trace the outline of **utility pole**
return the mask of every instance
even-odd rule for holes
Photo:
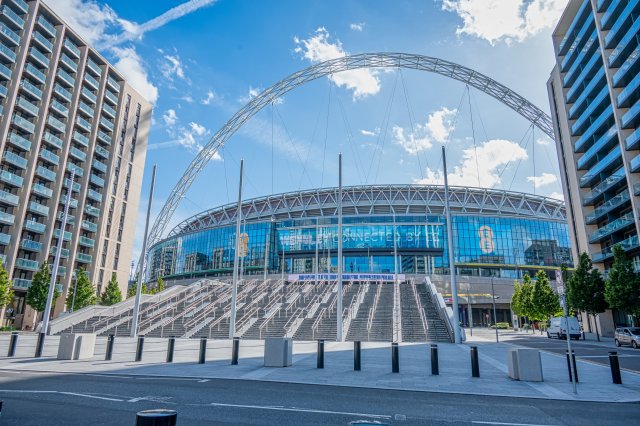
[[[342,330],[343,325],[342,310],[343,303],[342,298],[343,285],[342,280],[343,269],[342,252],[343,241],[342,218],[342,155],[340,152],[339,157],[339,177],[338,204],[338,260],[337,290],[338,288],[337,297],[337,335],[336,339],[339,343],[343,341]]]
[[[446,219],[447,229],[447,240],[449,256],[450,275],[452,296],[452,302],[454,338],[456,344],[461,343],[461,334],[459,322],[459,312],[458,297],[455,270],[455,262],[453,236],[452,225],[452,218],[449,201],[449,193],[445,147],[442,145],[442,152],[444,176],[445,200]]]
[[[233,271],[232,289],[231,314],[229,332],[229,339],[233,339],[235,336],[235,330],[237,310],[237,291],[239,268],[240,233],[242,216],[242,195],[243,173],[243,158],[240,161],[240,171],[237,210],[236,217],[235,243]]]
[[[491,278],[492,296],[493,309],[494,323],[496,335],[496,342],[499,343],[499,337],[497,323],[496,307],[495,300],[496,299],[494,287],[494,277],[492,276]]]

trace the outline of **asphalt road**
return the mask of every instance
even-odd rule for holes
[[[600,342],[588,340],[571,340],[572,348],[575,352],[577,357],[583,360],[605,365],[609,365],[608,351],[617,351],[621,368],[631,371],[640,372],[640,349],[633,349],[629,347],[615,347],[614,342]],[[565,355],[567,348],[567,344],[566,340],[559,340],[556,338],[547,339],[546,334],[532,336],[531,334],[519,333],[506,333],[501,336],[501,341],[538,349],[557,354]]]
[[[233,380],[207,380],[124,376],[51,374],[15,372],[0,372],[0,398],[4,401],[0,418],[0,423],[10,425],[68,425],[72,424],[113,425],[135,425],[135,413],[144,409],[167,408],[178,410],[178,425],[229,424],[268,425],[346,425],[359,420],[392,425],[426,424],[431,425],[584,425],[588,424],[609,425],[637,424],[640,413],[640,404],[608,404],[418,392]]]

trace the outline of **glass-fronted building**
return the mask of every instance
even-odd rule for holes
[[[338,228],[337,211],[337,187],[276,195],[249,200],[243,203],[241,233],[238,239],[235,234],[237,206],[229,205],[207,211],[188,219],[172,230],[168,237],[150,248],[147,263],[147,280],[194,278],[231,275],[236,247],[239,251],[242,273],[246,275],[328,273],[337,271]],[[554,199],[513,192],[487,189],[451,187],[450,191],[455,261],[458,275],[513,278],[527,271],[535,272],[540,269],[557,269],[562,265],[572,265],[570,243],[563,203]],[[343,189],[343,266],[346,273],[449,274],[446,222],[444,212],[444,188],[440,186],[386,185],[350,187]]]

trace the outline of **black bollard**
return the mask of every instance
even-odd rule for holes
[[[38,358],[42,356],[45,338],[45,333],[41,332],[38,334],[38,338],[36,347],[36,351],[34,357]]]
[[[14,357],[15,355],[16,348],[18,339],[18,332],[12,332],[7,356],[10,357]]]
[[[324,368],[324,340],[320,339],[317,343],[317,368]]]
[[[201,337],[200,343],[199,358],[198,363],[200,364],[204,364],[205,362],[206,353],[207,339],[206,337]]]
[[[622,384],[620,368],[617,352],[609,352],[609,359],[611,371],[612,379],[614,384]]]
[[[394,342],[393,342],[391,347],[392,351],[392,372],[395,373],[399,373],[399,350],[398,343]]]
[[[135,358],[135,362],[137,362],[141,361],[143,352],[144,342],[144,336],[139,336],[138,338],[136,352]]]
[[[113,350],[115,337],[112,333],[108,337],[106,350],[105,355],[105,360],[109,361],[110,360],[112,359]]]
[[[177,412],[173,410],[163,409],[156,409],[152,410],[139,411],[136,415],[136,426],[175,426],[177,423]]]
[[[471,357],[472,378],[473,377],[480,377],[480,373],[478,357],[478,350],[477,346],[472,346],[470,351]]]
[[[175,345],[175,336],[171,336],[168,340],[168,344],[166,360],[167,363],[172,363],[173,361]]]
[[[577,368],[577,366],[575,356],[575,351],[572,351],[572,360],[570,359],[568,350],[565,351],[566,356],[569,375],[569,380],[571,383],[572,379],[572,361],[573,361],[575,378],[575,383],[579,383]]]
[[[231,365],[238,365],[239,349],[240,340],[239,337],[234,337],[233,340],[232,352],[232,356]]]
[[[437,344],[431,344],[430,349],[431,347],[431,374],[434,375],[439,375],[439,367],[438,352],[438,348]]]
[[[354,371],[360,371],[361,369],[361,342],[359,341],[354,341]]]

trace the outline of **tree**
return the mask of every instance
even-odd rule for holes
[[[165,290],[166,288],[165,282],[164,281],[162,277],[158,277],[154,291],[154,293],[159,293]]]
[[[605,298],[609,307],[617,309],[636,316],[640,315],[640,291],[638,275],[634,272],[632,264],[628,258],[620,245],[615,245],[613,249],[614,259],[607,279],[605,283]]]
[[[8,277],[8,273],[0,259],[0,325],[4,322],[5,308],[12,301],[14,293],[12,289],[11,283]]]
[[[115,273],[113,273],[111,279],[101,297],[101,304],[108,306],[118,303],[122,300],[122,294],[119,288]]]
[[[532,298],[532,303],[533,317],[539,321],[543,320],[546,321],[552,316],[558,314],[561,310],[561,308],[558,295],[552,289],[547,275],[544,270],[540,270],[536,275],[536,280],[533,287]]]
[[[26,303],[37,312],[40,313],[45,310],[47,300],[51,277],[49,266],[45,261],[41,266],[34,276],[32,282],[27,291],[26,296]],[[54,288],[54,292],[52,304],[53,304],[60,294],[58,290]]]
[[[586,312],[589,317],[589,315],[596,316],[606,310],[607,304],[605,297],[605,283],[599,271],[592,266],[592,261],[586,253],[582,253],[575,271],[569,280],[567,280],[567,295],[568,307]],[[596,321],[596,335],[599,342],[599,334]]]
[[[529,275],[525,273],[522,284],[515,283],[514,288],[514,295],[512,299],[512,309],[518,316],[525,317],[530,320],[534,319],[534,312],[532,303],[533,285]]]
[[[136,284],[131,284],[128,289],[127,294],[127,298],[132,297],[136,296],[137,286]],[[142,286],[141,290],[141,294],[152,294],[148,288],[146,284],[143,283]]]
[[[73,290],[68,292],[66,302],[67,307],[72,309],[75,311],[79,310],[87,306],[92,305],[97,303],[97,298],[95,290],[88,277],[84,269],[80,268],[76,273],[76,278]],[[74,297],[74,292],[75,294],[75,300]]]

